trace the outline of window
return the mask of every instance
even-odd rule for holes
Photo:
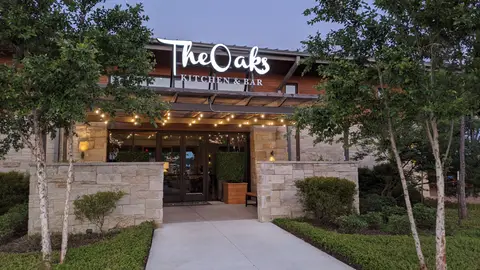
[[[145,132],[123,131],[117,131],[113,130],[109,132],[108,149],[108,155],[107,157],[109,162],[116,162],[114,161],[126,162],[155,161],[156,159],[155,155],[156,151],[156,132]]]
[[[298,92],[298,84],[294,83],[287,83],[285,87],[285,93],[288,94],[297,94]]]

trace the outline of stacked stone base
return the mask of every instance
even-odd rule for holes
[[[151,220],[161,225],[163,218],[163,163],[79,163],[74,165],[74,181],[70,199],[69,232],[74,233],[84,233],[87,229],[98,230],[95,225],[88,222],[77,220],[73,213],[73,201],[85,194],[91,194],[101,191],[114,191],[121,190],[127,193],[117,204],[116,208],[106,219],[103,229],[107,229],[137,225],[144,221]],[[62,227],[65,197],[65,192],[68,164],[53,164],[47,166],[49,207],[49,224],[52,232],[60,232]],[[29,234],[40,233],[41,226],[39,217],[40,213],[35,167],[31,167],[30,174],[29,219],[28,230]]]

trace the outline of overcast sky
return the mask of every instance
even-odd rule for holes
[[[307,25],[308,18],[302,15],[305,9],[314,6],[315,0],[187,0],[107,0],[107,5],[143,2],[146,14],[151,18],[147,25],[154,30],[154,36],[170,39],[178,39],[214,43],[223,43],[229,45],[241,45],[265,47],[276,49],[287,49],[292,50],[301,49],[301,41],[307,39],[308,35],[319,31],[326,34],[333,26],[329,24],[317,24],[313,26]]]

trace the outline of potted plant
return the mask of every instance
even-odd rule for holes
[[[216,172],[218,181],[221,181],[223,186],[223,201],[228,204],[245,204],[245,197],[247,190],[247,183],[245,183],[245,173],[246,157],[245,153],[237,152],[218,152],[216,155]]]

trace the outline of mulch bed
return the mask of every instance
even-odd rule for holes
[[[16,239],[5,244],[0,245],[0,252],[16,253],[20,253],[37,252],[41,251],[41,237],[39,234],[30,236],[26,235]],[[103,235],[95,233],[87,234],[70,234],[68,244],[69,248],[73,248],[92,244],[100,241],[109,239],[118,234],[118,231],[113,231],[103,234]],[[52,248],[54,250],[60,250],[61,246],[61,234],[54,234],[51,236]]]

